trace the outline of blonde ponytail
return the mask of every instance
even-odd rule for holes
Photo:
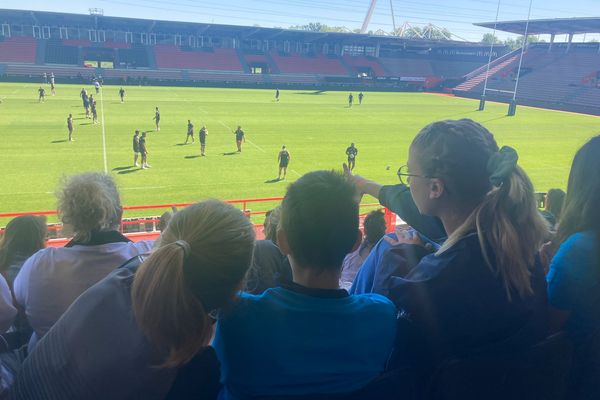
[[[184,252],[182,248],[174,243],[156,249],[137,271],[132,290],[132,306],[138,324],[150,341],[158,346],[161,351],[165,351],[168,355],[162,367],[176,367],[187,363],[211,338],[211,323],[206,311],[200,301],[191,293],[184,280]]]
[[[132,287],[132,308],[137,323],[141,330],[165,357],[162,367],[174,368],[185,364],[208,344],[212,334],[212,325],[208,313],[214,309],[221,307],[234,297],[250,265],[254,242],[254,228],[242,212],[229,205],[216,200],[208,200],[188,207],[176,213],[161,237],[158,247],[138,268]]]

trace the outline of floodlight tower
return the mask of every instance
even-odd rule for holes
[[[371,19],[377,2],[377,0],[371,0],[371,2],[367,13],[364,20],[363,24],[361,28],[360,33],[364,33],[366,32]]]

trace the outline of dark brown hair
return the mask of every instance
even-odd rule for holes
[[[578,150],[574,158],[570,172],[566,197],[564,203],[556,237],[557,244],[561,243],[574,233],[584,231],[591,231],[595,233],[598,239],[600,249],[600,179],[598,179],[598,171],[600,171],[600,134],[589,140],[585,145]]]
[[[47,230],[46,222],[46,218],[42,216],[25,215],[19,216],[11,220],[7,225],[0,241],[0,271],[3,272],[10,266],[16,256],[28,257],[45,247]]]
[[[332,171],[315,171],[306,174],[289,186],[282,203],[280,227],[285,233],[292,255],[297,262],[306,267],[320,270],[341,268],[344,257],[350,252],[358,236],[359,217],[358,212],[359,208],[354,185],[340,173]]]

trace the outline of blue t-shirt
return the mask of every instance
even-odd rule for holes
[[[265,395],[301,395],[315,393],[337,393],[350,392],[362,388],[381,373],[392,350],[396,331],[396,309],[392,302],[380,295],[372,294],[351,296],[344,290],[309,289],[293,283],[284,287],[270,288],[260,295],[241,294],[236,306],[218,321],[216,336],[213,344],[222,365],[222,379],[225,385],[224,398],[231,399]]]
[[[566,324],[566,331],[576,339],[592,334],[600,329],[600,265],[598,243],[595,233],[588,231],[573,234],[563,242],[552,260],[547,277],[549,302],[554,307],[572,312]]]

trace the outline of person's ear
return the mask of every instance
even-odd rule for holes
[[[431,178],[429,184],[429,199],[433,200],[434,199],[438,199],[444,194],[445,190],[445,184],[443,180],[436,178]]]
[[[361,244],[363,239],[363,235],[359,228],[357,231],[356,239],[350,252],[351,253],[355,251],[359,248]]]
[[[286,256],[290,255],[290,247],[287,238],[287,236],[283,230],[279,227],[277,230],[276,234],[277,240],[277,244],[282,254]]]

